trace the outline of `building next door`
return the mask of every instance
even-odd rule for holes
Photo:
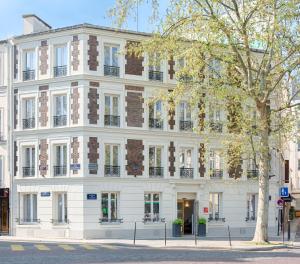
[[[8,234],[9,232],[9,189],[5,188],[4,189],[0,189],[0,234]]]
[[[184,224],[183,223],[182,231],[184,235],[190,235],[194,233],[194,200],[184,199],[180,199],[178,200],[177,201],[177,218],[178,218],[182,219]]]

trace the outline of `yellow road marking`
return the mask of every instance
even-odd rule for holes
[[[51,249],[45,245],[41,244],[38,244],[34,246],[36,247],[36,248],[41,251],[48,251]]]
[[[112,250],[116,250],[116,247],[110,245],[104,244],[99,245],[103,248]]]
[[[11,250],[14,251],[24,251],[24,247],[21,245],[11,245]]]
[[[84,245],[79,245],[82,247],[87,250],[95,250],[96,248],[90,245],[82,244]]]
[[[60,245],[58,246],[66,251],[71,251],[75,250],[75,248],[69,245]]]

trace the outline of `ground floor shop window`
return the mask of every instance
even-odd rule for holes
[[[24,194],[22,198],[23,198],[23,218],[21,221],[21,222],[26,223],[36,223],[38,222],[37,215],[37,194]]]
[[[222,218],[222,193],[210,193],[209,198],[209,220],[212,221],[212,220],[217,221],[224,221],[224,218]]]
[[[118,193],[112,192],[106,192],[101,194],[101,222],[117,222],[119,221],[118,216]]]
[[[158,193],[145,193],[144,198],[144,221],[147,222],[158,222],[160,219],[160,194]]]
[[[54,196],[54,216],[53,221],[52,219],[53,224],[66,224],[68,223],[68,219],[67,200],[67,193],[56,193]]]

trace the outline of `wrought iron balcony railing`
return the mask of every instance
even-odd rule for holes
[[[104,75],[107,76],[112,76],[119,77],[120,75],[120,67],[116,66],[104,65]]]
[[[67,166],[65,165],[55,165],[54,167],[53,165],[54,175],[55,176],[66,176],[67,172]]]
[[[194,174],[194,168],[186,168],[182,167],[181,169],[180,167],[180,178],[183,178],[192,179]]]
[[[149,126],[150,128],[163,129],[163,120],[161,119],[149,118]]]
[[[107,126],[113,126],[120,127],[120,116],[110,115],[105,115],[104,118],[104,124]]]
[[[214,221],[219,222],[225,222],[225,218],[223,218],[219,217],[219,214],[218,216],[216,212],[214,218],[211,213],[208,218],[208,222]]]
[[[160,81],[162,82],[163,80],[163,72],[159,71],[154,71],[150,70],[149,73],[149,80]]]
[[[0,142],[6,143],[4,142],[6,141],[3,134],[0,134]]]
[[[222,179],[223,175],[223,170],[221,169],[212,169],[211,172],[210,178],[215,179]]]
[[[22,168],[23,172],[23,177],[31,177],[35,176],[35,167],[24,167]]]
[[[66,126],[67,122],[67,115],[59,115],[57,116],[53,116],[53,123],[54,127]]]
[[[120,219],[116,218],[112,219],[104,218],[100,218],[99,221],[100,224],[106,224],[104,223],[113,224],[113,223],[118,224],[123,223],[123,218]]]
[[[247,178],[250,179],[257,179],[259,175],[259,170],[253,169],[255,170],[247,170]]]
[[[70,223],[69,219],[51,219],[51,223],[54,225],[65,225]]]
[[[164,168],[162,167],[149,167],[149,177],[152,178],[163,178],[164,174]]]
[[[35,70],[27,70],[23,71],[23,81],[34,80],[35,78]]]
[[[120,166],[105,165],[104,168],[104,173],[106,177],[120,177]]]
[[[193,123],[192,121],[188,121],[180,120],[180,130],[185,131],[191,131],[193,127]]]
[[[23,129],[30,129],[35,128],[35,118],[26,118],[22,120],[23,125]]]
[[[246,222],[252,221],[256,221],[256,217],[254,216],[249,217],[251,216],[247,216],[245,219]]]
[[[223,128],[223,124],[219,122],[210,122],[210,127],[211,131],[215,132],[222,133]]]
[[[62,65],[64,66],[55,66],[53,69],[54,78],[55,77],[59,77],[66,76],[67,74],[67,65]]]

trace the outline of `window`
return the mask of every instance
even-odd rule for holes
[[[4,160],[3,156],[0,156],[0,187],[3,185],[4,181]]]
[[[217,58],[212,58],[209,62],[209,72],[210,78],[215,79],[217,79],[221,77],[221,64],[220,60],[216,59]]]
[[[26,223],[36,223],[38,222],[37,215],[37,194],[24,194],[23,197],[23,218],[21,221],[21,222]]]
[[[24,149],[24,153],[23,170],[23,177],[31,177],[35,176],[35,147],[25,147]]]
[[[57,193],[55,196],[55,210],[56,208],[55,215],[56,219],[53,219],[53,223],[56,224],[66,224],[68,223],[68,219],[67,200],[67,193]]]
[[[66,126],[67,122],[67,96],[65,95],[58,95],[54,97],[54,112],[55,114],[53,118],[54,125],[55,127],[62,126]]]
[[[65,176],[67,172],[67,145],[56,145],[55,148],[55,161],[54,172],[54,176]]]
[[[144,198],[144,222],[156,222],[160,221],[160,194],[158,193],[145,193]]]
[[[209,196],[209,219],[210,221],[213,220],[217,221],[222,220],[221,217],[222,212],[221,211],[221,203],[222,193],[210,193]]]
[[[220,108],[215,106],[210,106],[209,109],[209,119],[210,129],[215,132],[222,132],[221,112]]]
[[[183,178],[193,178],[193,164],[192,160],[193,160],[192,156],[193,150],[190,148],[181,148],[180,151],[179,155],[180,169],[180,177]]]
[[[258,198],[257,200],[258,195],[256,194],[248,194],[247,197],[247,212],[246,221],[255,221],[256,219],[256,212],[257,204]]]
[[[101,213],[101,222],[116,222],[121,219],[118,219],[118,194],[114,192],[109,192],[105,193],[102,193],[101,198],[101,206],[102,204]]]
[[[298,158],[298,171],[300,171],[300,160]]]
[[[160,101],[156,101],[155,103],[151,103],[149,106],[149,127],[152,128],[162,129],[163,127],[163,123],[162,102]]]
[[[117,46],[104,45],[104,75],[117,76],[119,76],[119,63],[118,59],[119,47]]]
[[[300,150],[300,139],[298,139],[297,142],[297,149],[299,153]]]
[[[29,80],[34,80],[35,78],[35,51],[26,51],[24,60],[25,59],[23,75],[23,79],[24,81]]]
[[[105,176],[120,176],[119,156],[119,145],[107,144],[105,144],[105,169],[104,167],[105,172]]]
[[[191,108],[189,103],[187,102],[181,102],[180,105],[180,130],[191,130],[193,126],[191,119]]]
[[[162,149],[164,149],[160,146],[150,146],[149,149],[149,176],[152,177],[163,177],[163,170],[164,170],[162,166]]]
[[[30,129],[35,128],[35,98],[28,98],[23,100],[23,129]]]
[[[247,168],[247,177],[250,178],[254,178],[258,177],[259,172],[258,169],[258,168],[257,160],[256,155],[254,159],[253,154],[251,158],[250,156],[248,159]]]
[[[159,81],[163,81],[163,73],[161,70],[161,64],[159,56],[156,52],[155,54],[149,55],[149,62],[150,60],[149,67],[149,80]]]
[[[54,73],[54,77],[58,77],[67,75],[67,46],[59,46],[55,47],[55,62]]]
[[[4,141],[4,109],[2,108],[0,108],[0,141]]]
[[[221,152],[218,150],[210,150],[210,157],[209,162],[210,160],[210,166],[211,178],[222,178],[223,176],[222,161]]]
[[[110,126],[115,126],[119,127],[120,125],[119,106],[119,96],[105,95],[105,109],[104,124]]]

